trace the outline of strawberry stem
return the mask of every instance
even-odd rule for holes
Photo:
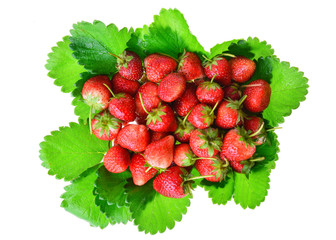
[[[108,141],[108,145],[109,149],[112,147],[112,141]]]
[[[209,177],[214,177],[214,175],[203,175],[205,176],[202,175],[200,176],[198,176],[189,178],[186,180],[184,181],[189,181],[193,180],[206,178]]]
[[[238,105],[239,106],[244,102],[247,97],[247,95],[245,95],[239,100]]]
[[[253,137],[259,134],[263,128],[264,126],[264,122],[262,122],[261,126],[259,128],[256,132],[249,135],[249,137]]]
[[[198,160],[205,159],[214,160],[218,160],[216,158],[206,157],[195,157],[197,158],[193,158],[193,160]]]
[[[185,123],[188,117],[192,111],[192,109],[191,109],[184,118],[182,122],[183,126],[185,126]]]
[[[218,105],[220,101],[217,101],[215,105],[209,114],[211,116]]]
[[[90,109],[89,112],[90,110],[89,117],[89,125],[90,133],[92,136],[92,128],[91,124],[92,120],[92,105],[90,105]]]
[[[210,82],[211,84],[217,75],[216,73],[212,78]]]
[[[252,84],[250,85],[245,85],[239,86],[243,88],[250,87],[254,87],[263,86],[260,84]]]
[[[221,56],[226,56],[234,58],[237,57],[235,55],[228,53],[222,53]]]
[[[122,58],[112,53],[108,52],[109,54],[115,57],[120,60],[122,60]]]
[[[271,128],[266,130],[267,132],[276,130],[277,129],[282,129],[282,127],[273,127],[275,128]]]
[[[250,162],[257,162],[262,161],[266,158],[264,157],[258,157],[260,158],[249,159]]]
[[[139,96],[141,104],[144,110],[148,115],[149,113],[145,107],[143,102],[142,95],[139,91]]]
[[[111,89],[104,83],[103,85],[109,90],[113,97],[114,99],[115,97],[115,95]]]

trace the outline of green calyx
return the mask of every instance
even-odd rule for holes
[[[248,176],[251,170],[257,161],[258,162],[262,161],[266,158],[264,157],[256,157],[258,158],[253,158],[243,161],[239,162],[244,165],[242,171],[242,173],[246,175],[248,179]]]
[[[119,71],[121,67],[127,68],[128,63],[133,59],[133,56],[127,56],[127,54],[125,50],[123,53],[122,53],[118,56],[116,56],[112,54],[111,55],[115,56],[117,59],[117,68]]]
[[[178,59],[178,68],[177,66],[178,72],[180,70],[184,63],[184,61],[186,57],[186,51],[185,48],[182,54]]]
[[[220,179],[220,181],[224,180],[228,172],[229,168],[229,164],[228,160],[222,161],[222,160],[218,158],[215,158],[211,161],[213,161],[213,164],[210,166],[214,167],[214,170],[211,172],[215,174],[215,177]]]
[[[199,130],[201,133],[201,135],[198,135],[199,138],[205,142],[200,146],[200,149],[208,149],[208,154],[209,156],[213,156],[214,154],[214,150],[216,150],[220,151],[221,149],[222,143],[223,145],[222,140],[219,136],[218,133],[218,129],[209,128],[207,129]]]
[[[178,120],[177,127],[177,128],[175,132],[173,133],[178,134],[178,135],[181,139],[185,133],[186,134],[192,133],[190,132],[196,128],[188,121],[185,121],[186,117],[183,119],[179,118],[178,116],[177,118],[177,122]]]
[[[157,121],[162,122],[162,120],[161,116],[163,116],[167,114],[162,110],[166,108],[167,107],[163,105],[162,107],[161,103],[157,108],[151,110],[151,111],[147,116],[146,120],[146,124],[149,125],[150,123],[155,124]]]
[[[217,61],[222,59],[222,57],[218,56],[215,57],[211,59],[208,59],[204,54],[203,57],[205,60],[203,62],[203,66],[204,68],[209,67],[210,71],[212,67],[212,65],[216,65],[216,66],[218,65]]]
[[[98,114],[93,118],[97,120],[97,122],[93,127],[94,130],[100,129],[102,130],[99,133],[100,138],[105,132],[107,136],[110,134],[110,129],[118,129],[122,121],[116,118],[112,115],[106,111],[105,110],[102,114]]]
[[[214,113],[215,110],[219,103],[218,101],[213,108],[211,108],[207,105],[203,106],[201,111],[202,115],[202,117],[204,120],[203,122],[209,126],[212,124],[216,117]]]
[[[213,90],[220,89],[221,89],[221,87],[218,83],[210,81],[206,81],[202,83],[201,82],[200,87],[202,87],[202,89],[204,89],[208,91],[211,89]]]
[[[246,115],[242,109],[243,109],[243,103],[247,96],[245,95],[239,100],[233,100],[229,98],[225,100],[229,102],[226,106],[228,108],[230,108],[234,110],[237,110],[238,114],[237,121],[236,119],[236,123],[237,125],[240,121],[244,122],[244,117],[245,119]]]
[[[104,105],[101,101],[99,96],[95,96],[91,94],[87,94],[85,100],[84,100],[87,105],[92,109],[93,113],[98,112],[102,110],[103,110],[104,106]]]

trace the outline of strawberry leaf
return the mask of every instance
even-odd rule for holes
[[[48,54],[49,60],[48,58],[47,63],[45,66],[47,70],[49,70],[48,76],[55,79],[54,84],[61,87],[61,91],[67,93],[72,92],[75,88],[75,84],[80,78],[79,74],[84,71],[84,67],[78,64],[78,62],[72,55],[73,51],[69,47],[70,42],[69,40],[69,36],[65,36],[62,41],[58,42],[56,47],[52,47],[52,52]]]
[[[145,33],[143,37],[144,41],[138,42],[138,46],[143,50],[141,51],[147,54],[147,55],[153,53],[162,53],[167,54],[175,58],[182,54],[184,50],[193,52],[197,53],[201,55],[207,53],[198,41],[196,37],[190,32],[189,27],[182,13],[175,9],[162,9],[159,15],[154,15],[154,22],[150,25],[147,33]]]
[[[258,38],[254,37],[255,38],[249,37],[246,41],[250,48],[250,50],[254,55],[252,59],[252,60],[256,59],[256,60],[260,58],[261,57],[265,58],[266,57],[271,56],[274,54],[274,50],[270,47],[272,46],[266,43],[268,42],[264,41],[260,42],[260,41]]]
[[[107,218],[94,203],[95,196],[93,195],[94,183],[97,177],[96,172],[100,165],[98,164],[83,173],[76,179],[71,182],[71,184],[65,187],[66,192],[60,197],[64,199],[61,204],[61,207],[65,208],[65,210],[75,215],[76,216],[89,222],[91,226],[103,228],[107,226],[109,222]]]
[[[223,54],[221,53],[226,52],[228,51],[231,44],[237,43],[240,40],[238,39],[233,39],[235,40],[227,41],[226,41],[220,44],[215,45],[215,46],[210,49],[210,54],[208,56],[209,59],[211,59],[218,55]]]
[[[135,185],[130,181],[126,186],[127,197],[127,201],[130,205],[130,209],[132,213],[132,217],[134,218],[134,224],[138,226],[139,231],[143,231],[146,233],[155,234],[158,232],[163,233],[167,228],[172,229],[175,225],[175,221],[182,221],[182,215],[187,213],[187,208],[190,204],[191,195],[179,199],[169,198],[163,196],[156,192],[153,188],[153,181],[150,181],[143,186],[140,187]]]
[[[144,59],[147,55],[145,52],[146,50],[146,43],[144,37],[144,36],[149,34],[149,27],[146,25],[144,25],[143,28],[139,28],[135,30],[136,31],[132,33],[131,38],[128,42],[127,44],[128,46],[128,50],[135,52],[140,56],[140,58]]]
[[[84,65],[85,68],[92,73],[101,74],[111,74],[116,72],[116,58],[109,53],[117,55],[121,54],[127,47],[127,43],[131,36],[131,32],[124,28],[119,31],[117,27],[113,24],[107,26],[103,23],[99,21],[94,21],[92,24],[87,22],[80,22],[74,25],[72,30],[70,32],[72,36],[70,39],[71,43],[70,48],[74,51],[73,56],[78,60],[79,64]]]
[[[263,77],[265,80],[270,82],[271,90],[271,97],[269,105],[263,112],[263,118],[267,119],[272,127],[278,126],[279,124],[284,122],[284,117],[291,115],[292,110],[298,108],[300,104],[300,102],[305,100],[305,95],[309,92],[307,91],[308,85],[308,79],[304,77],[302,72],[300,72],[296,67],[290,67],[290,64],[287,62],[281,62],[278,58],[274,57],[268,57],[264,59],[263,58],[258,61],[257,66],[258,70],[255,74],[254,79]],[[260,74],[264,69],[269,70],[261,74]],[[270,69],[272,70],[270,75],[269,73]]]
[[[234,186],[234,182],[233,178],[226,177],[226,179],[220,182],[211,182],[204,179],[200,182],[200,186],[204,188],[208,193],[209,198],[211,198],[213,203],[221,205],[220,204],[224,205],[229,201],[231,200],[233,194]]]
[[[265,160],[257,163],[252,169],[247,178],[246,174],[234,173],[234,200],[236,203],[241,205],[244,209],[248,207],[252,209],[260,205],[260,203],[264,201],[268,190],[270,186],[269,185],[270,180],[269,177],[271,170],[275,168],[275,162],[278,158],[277,154],[279,151],[279,142],[277,141],[277,137],[275,133],[269,132],[267,137],[267,141],[262,145],[257,147],[256,153],[258,157],[264,156]]]
[[[79,124],[71,122],[69,127],[60,127],[59,131],[54,131],[43,139],[46,140],[40,144],[41,149],[40,152],[40,157],[43,166],[49,169],[48,175],[56,175],[57,180],[64,178],[65,181],[73,180],[90,167],[92,167],[99,163],[108,149],[108,145],[106,141],[103,141],[90,134],[88,126],[81,123]]]

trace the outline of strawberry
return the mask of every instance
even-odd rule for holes
[[[178,121],[177,128],[174,133],[175,138],[179,141],[182,142],[189,142],[190,137],[191,133],[195,128],[190,122],[186,121],[188,116],[188,115],[182,119],[178,117]]]
[[[121,121],[114,117],[107,111],[103,111],[95,115],[91,122],[91,127],[94,135],[98,138],[102,140],[110,141],[114,139],[118,134],[121,128]]]
[[[151,81],[155,83],[157,83],[168,74],[176,70],[177,64],[176,60],[170,57],[163,55],[155,53],[147,56],[144,60],[144,65],[146,70],[146,74],[149,81]]]
[[[239,173],[242,173],[243,172],[244,164],[240,163],[242,162],[236,161],[229,161],[230,163],[231,168],[235,171]]]
[[[165,101],[166,102],[172,102],[180,97],[181,97],[185,90],[186,86],[186,80],[182,73],[170,73],[162,79],[163,80],[159,83],[158,90],[158,94],[161,100]]]
[[[185,197],[188,193],[189,192],[185,189],[184,182],[184,176],[186,171],[181,168],[177,166],[174,166],[169,168],[164,172],[163,172],[156,177],[153,182],[153,188],[160,194],[167,197],[174,198],[181,198]]]
[[[137,81],[129,80],[121,76],[120,73],[116,73],[113,77],[111,81],[112,89],[111,87],[112,91],[116,94],[121,93],[127,93],[132,96],[134,96],[137,92],[140,86],[140,83]]]
[[[124,51],[123,53],[118,56],[116,56],[117,58],[117,68],[121,76],[129,80],[137,81],[138,80],[142,77],[143,73],[142,63],[140,58],[135,52],[129,51]]]
[[[154,142],[159,140],[169,135],[169,132],[158,132],[150,130],[151,138],[151,142]]]
[[[135,185],[141,186],[148,182],[148,181],[156,175],[157,171],[155,168],[150,168],[145,166],[146,162],[144,157],[140,154],[134,154],[131,160],[129,167],[132,174],[133,181]]]
[[[186,52],[184,51],[183,55],[180,57],[178,67],[178,72],[183,74],[185,77],[187,81],[189,81],[197,79],[201,79],[205,77],[204,71],[202,65],[200,58],[194,53],[190,52]]]
[[[221,149],[222,141],[220,137],[219,138],[218,130],[213,128],[207,128],[209,129],[199,130],[199,129],[192,131],[189,143],[192,150],[195,155],[201,158],[207,158],[215,156]]]
[[[85,102],[89,105],[92,110],[96,111],[100,111],[106,109],[108,106],[111,95],[110,91],[108,89],[105,85],[106,85],[111,88],[111,82],[108,77],[108,76],[103,75],[99,75],[91,78],[86,81],[83,87],[82,91],[82,95]]]
[[[176,113],[182,117],[186,116],[191,109],[196,105],[199,103],[198,99],[196,95],[196,87],[194,83],[187,83],[185,92],[183,93],[181,97],[176,100],[173,104],[173,107],[176,112]]]
[[[253,81],[246,86],[244,91],[243,94],[247,96],[245,101],[244,102],[244,106],[248,111],[256,113],[256,112],[260,112],[264,110],[268,107],[270,100],[271,92],[271,88],[269,84],[265,81],[261,79],[260,79]]]
[[[223,88],[224,93],[224,97],[225,99],[238,100],[241,98],[242,94],[241,89],[240,91],[239,85],[238,85],[234,83],[229,86]]]
[[[197,88],[196,93],[198,100],[202,103],[207,104],[213,106],[218,102],[219,102],[223,99],[224,95],[224,92],[220,85],[217,83],[213,82],[213,78],[211,81],[205,81],[200,84]]]
[[[111,147],[105,155],[103,159],[103,162],[105,167],[109,172],[116,173],[120,173],[125,171],[129,165],[130,163],[130,156],[129,152],[125,149],[118,145]]]
[[[136,152],[141,152],[145,150],[147,146],[150,142],[150,134],[147,129],[148,128],[144,125],[127,124],[124,128],[123,127],[120,131],[117,137],[117,141],[120,146],[129,150]]]
[[[239,100],[240,101],[236,100],[234,101],[229,99],[221,102],[218,108],[215,124],[219,127],[226,129],[229,129],[234,127],[242,121],[245,114],[242,110],[242,103],[245,99],[245,97],[244,97]]]
[[[188,115],[188,120],[191,124],[197,128],[202,129],[208,128],[213,122],[215,118],[214,111],[218,104],[218,101],[217,104],[211,109],[208,105],[201,103],[196,105],[192,110],[189,116]]]
[[[211,60],[207,59],[204,63],[204,71],[206,76],[210,79],[214,78],[214,80],[224,86],[226,86],[230,85],[231,81],[231,69],[228,62],[224,57],[218,56]]]
[[[256,64],[251,60],[245,57],[241,56],[237,56],[237,57],[230,59],[229,62],[231,68],[232,78],[235,81],[241,83],[243,83],[247,81],[251,78],[254,73],[256,68]]]
[[[225,135],[223,140],[223,144],[220,155],[221,159],[227,159],[230,161],[238,161],[238,162],[246,160],[252,157],[256,150],[256,147],[253,141],[244,128],[237,127],[236,129],[232,129]]]
[[[158,95],[158,87],[155,83],[149,82],[147,82],[141,86],[138,91],[135,97],[136,111],[137,116],[141,117],[146,116],[147,116],[146,110],[149,112],[154,108],[158,107],[161,101]],[[145,110],[143,107],[141,102],[140,95],[141,95],[143,103]]]
[[[263,119],[255,116],[251,116],[244,120],[244,127],[247,132],[248,130],[248,133],[257,134],[251,138],[255,140],[256,141],[254,141],[256,145],[260,145],[264,143],[266,139],[266,131],[264,127],[263,129],[264,124]]]
[[[170,106],[166,104],[163,104],[158,107],[154,109],[153,108],[149,114],[148,114],[146,123],[148,127],[149,128],[154,131],[159,132],[168,132],[172,131],[172,127],[171,129],[172,124],[176,123],[175,116],[174,118],[174,113]]]
[[[135,112],[135,102],[134,100],[129,94],[125,93],[121,93],[114,95],[114,97],[110,100],[109,107],[109,112],[114,116],[119,119],[127,122],[131,122],[135,120],[136,115]]]
[[[146,160],[148,164],[150,164],[152,167],[161,168],[163,169],[169,167],[170,165],[173,161],[173,153],[175,140],[173,136],[169,135],[157,141],[150,143],[146,148],[144,154]]]
[[[189,145],[190,144],[183,143],[182,144],[176,145],[174,149],[174,162],[177,166],[184,167],[193,165],[197,159],[193,153]]]
[[[228,169],[229,162],[220,160],[221,159],[215,158],[206,158],[204,159],[200,159],[195,162],[195,167],[199,173],[203,176],[207,176],[212,175],[211,177],[205,177],[206,180],[213,182],[219,182],[225,179]]]

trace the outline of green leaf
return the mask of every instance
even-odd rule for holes
[[[75,115],[77,115],[81,121],[82,119],[86,124],[86,122],[89,117],[90,111],[90,106],[85,103],[83,98],[82,95],[82,89],[84,85],[85,82],[90,78],[95,76],[97,75],[86,72],[84,72],[80,74],[81,79],[78,81],[77,81],[75,85],[76,87],[77,88],[72,91],[72,95],[74,98],[72,102],[72,105],[76,108],[74,109]]]
[[[226,52],[228,51],[231,44],[237,43],[240,40],[238,39],[233,39],[235,40],[227,41],[226,41],[220,44],[215,45],[215,46],[210,49],[210,54],[208,56],[209,59],[211,59],[218,55],[223,54],[221,53]]]
[[[147,44],[144,38],[144,36],[149,34],[149,27],[146,25],[144,25],[143,28],[140,28],[136,29],[134,33],[132,33],[131,38],[128,42],[127,44],[128,46],[128,50],[135,52],[143,59],[147,56],[146,51],[146,44]]]
[[[221,205],[220,204],[224,205],[229,201],[231,200],[233,194],[234,188],[234,181],[232,178],[226,177],[226,179],[220,182],[211,182],[204,179],[200,182],[200,186],[202,186],[208,193],[209,198],[211,198],[213,203]]]
[[[258,38],[254,37],[255,38],[249,37],[246,41],[250,48],[250,50],[254,55],[255,56],[251,59],[253,60],[256,59],[256,60],[260,58],[261,57],[265,58],[274,54],[274,50],[270,47],[272,46],[266,43],[268,42],[264,41],[260,42],[260,41]]]
[[[73,180],[90,167],[92,167],[99,163],[108,149],[108,142],[100,140],[93,135],[90,135],[89,128],[87,125],[74,123],[70,123],[70,127],[60,127],[59,131],[54,131],[43,139],[46,140],[40,144],[40,158],[43,162],[41,165],[51,170],[49,170],[48,174],[55,175],[58,180],[64,178],[65,181]]]
[[[139,231],[144,231],[147,233],[155,234],[158,232],[163,233],[167,228],[172,229],[175,225],[175,221],[182,221],[182,215],[186,214],[188,205],[190,207],[190,198],[193,197],[189,195],[183,198],[178,199],[170,198],[165,197],[161,195],[154,190],[152,185],[154,181],[150,181],[144,185],[140,187],[133,184],[133,182],[129,182],[126,186],[127,197],[127,201],[130,205],[130,209],[134,220],[134,224],[138,226]]]
[[[105,215],[101,213],[99,207],[96,206],[94,202],[95,196],[93,195],[94,183],[97,177],[96,172],[100,165],[99,164],[89,169],[82,174],[75,180],[72,181],[71,184],[65,187],[66,192],[60,197],[64,199],[61,204],[61,207],[65,208],[65,210],[73,214],[78,217],[87,221],[93,226],[97,227],[104,228],[108,225],[109,221]]]
[[[113,204],[109,205],[106,201],[102,200],[101,200],[96,196],[95,202],[97,207],[99,207],[101,212],[104,213],[109,220],[112,225],[121,223],[125,224],[132,220],[132,214],[130,211],[130,210],[129,206],[118,206],[115,204]]]
[[[264,77],[264,80],[269,81],[272,90],[271,95],[270,103],[268,107],[262,112],[263,118],[267,119],[272,127],[278,126],[279,124],[284,122],[284,117],[291,115],[292,110],[298,108],[300,104],[300,102],[305,100],[305,95],[309,92],[307,91],[308,85],[308,79],[304,77],[302,72],[300,72],[296,67],[290,67],[290,64],[287,62],[280,62],[280,60],[273,56],[274,57],[268,57],[264,59],[260,59],[257,64],[258,68],[254,77],[254,79],[260,77]],[[260,74],[263,70],[267,70],[266,73]],[[269,74],[270,69],[273,71]]]
[[[74,51],[73,56],[78,60],[79,64],[84,65],[85,68],[92,73],[99,74],[105,74],[109,75],[117,71],[116,66],[116,58],[109,53],[112,53],[119,56],[127,47],[127,43],[131,36],[131,32],[124,28],[119,31],[117,27],[113,24],[107,26],[103,23],[99,21],[94,21],[93,24],[86,22],[80,22],[74,25],[72,30],[70,31],[72,36],[70,39],[71,43],[70,48]]]
[[[48,54],[49,60],[48,58],[47,63],[45,66],[47,70],[49,70],[48,76],[55,79],[54,84],[61,87],[61,91],[67,93],[72,92],[75,88],[75,84],[80,78],[79,74],[84,71],[83,66],[79,65],[76,59],[72,55],[73,51],[69,47],[70,42],[69,40],[69,36],[65,36],[62,41],[58,42],[56,47],[52,47],[52,52]]]
[[[244,209],[248,207],[252,209],[260,205],[260,203],[264,201],[268,190],[270,186],[269,185],[270,180],[269,177],[271,170],[275,168],[275,162],[278,158],[277,154],[279,151],[279,145],[276,134],[272,132],[268,132],[267,141],[262,145],[257,147],[256,153],[259,157],[264,156],[265,160],[257,163],[252,169],[247,178],[246,174],[234,173],[234,200],[236,203],[241,205]]]
[[[128,179],[132,177],[132,174],[128,170],[118,174],[107,171],[103,165],[97,172],[98,177],[95,183],[95,193],[100,200],[106,201],[109,205],[114,204],[120,207],[126,205],[126,196],[124,187],[126,184]]]
[[[194,52],[200,54],[206,54],[206,52],[197,40],[197,38],[190,32],[189,27],[182,13],[175,9],[162,9],[159,15],[154,15],[154,21],[149,27],[148,32],[144,36],[145,44],[140,43],[140,45],[143,50],[147,55],[153,53],[162,53],[167,54],[175,58],[178,58],[179,54],[183,53],[184,50]]]

